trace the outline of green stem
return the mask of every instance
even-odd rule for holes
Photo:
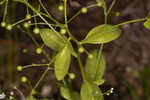
[[[79,10],[75,15],[68,20],[68,24],[69,23],[78,16],[81,12],[81,10]]]
[[[103,6],[104,10],[104,22],[106,25],[107,21],[107,14],[108,16],[107,11],[107,7],[105,1]]]
[[[3,18],[3,23],[5,21],[7,13],[8,4],[8,0],[6,0],[4,13]]]
[[[107,16],[109,14],[116,2],[116,0],[113,0],[107,12]]]
[[[147,20],[147,17],[144,18],[132,20],[125,22],[115,25],[113,26],[116,27],[117,27],[127,24],[138,22]]]
[[[50,64],[34,64],[30,65],[27,65],[23,66],[23,70],[24,69],[36,66],[48,66]]]
[[[86,79],[84,70],[81,60],[79,51],[78,53],[77,60],[80,68],[81,74],[83,81],[86,81]]]
[[[41,6],[44,10],[51,20],[57,24],[60,24],[58,21],[53,18],[44,6],[41,0],[39,0],[39,2]]]
[[[30,5],[27,1],[23,0],[25,1],[20,1],[27,5],[30,9],[38,15],[49,27],[50,28],[55,32],[57,36],[61,38],[61,39],[65,41],[65,39],[52,27],[51,24],[49,24],[47,20],[34,8],[33,9],[32,5]]]
[[[78,44],[79,44],[78,40],[73,36],[69,30],[68,26],[67,17],[67,0],[64,0],[64,12],[65,20],[65,24],[66,30],[68,34],[71,38],[72,40]]]
[[[35,90],[39,85],[41,81],[42,81],[49,70],[51,70],[50,65],[54,62],[55,58],[55,56],[54,56],[49,63],[47,68],[42,75],[39,80],[36,84],[32,90],[33,91],[35,91]],[[32,96],[32,91],[31,93]]]

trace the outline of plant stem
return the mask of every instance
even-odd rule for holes
[[[138,22],[147,20],[147,17],[144,18],[132,20],[125,22],[115,25],[113,26],[116,27],[117,27],[127,24]]]
[[[67,17],[67,0],[64,0],[64,12],[65,20],[65,24],[66,30],[68,34],[75,43],[76,41],[77,46],[79,44],[78,40],[73,36],[69,30],[68,26]]]
[[[39,2],[41,6],[44,10],[51,20],[57,24],[60,24],[58,21],[53,18],[44,6],[41,0],[39,0]]]
[[[83,81],[86,81],[86,79],[84,70],[81,60],[79,51],[78,53],[77,60],[80,68],[81,74]]]
[[[55,56],[54,56],[49,63],[47,68],[42,75],[39,80],[36,84],[32,90],[33,91],[38,87],[40,83],[44,78],[48,71],[51,70],[50,65],[54,62],[55,58]],[[31,91],[31,95],[34,95],[32,93]]]
[[[116,2],[116,0],[113,0],[107,12],[107,16],[109,14]]]

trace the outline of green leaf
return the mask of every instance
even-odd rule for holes
[[[68,48],[68,42],[63,49],[56,55],[56,59],[54,63],[55,69],[54,68],[57,80],[63,80],[66,75],[68,72],[69,67],[71,58],[71,54],[69,49]]]
[[[82,84],[81,91],[81,100],[103,100],[103,95],[101,91],[97,85],[96,84],[92,84],[86,81]]]
[[[29,96],[25,99],[28,100],[36,100],[33,96]]]
[[[47,46],[56,51],[57,51],[63,48],[65,43],[65,41],[61,38],[58,36],[57,35],[53,30],[47,28],[45,29],[40,29],[40,35],[42,39],[46,46]]]
[[[58,51],[62,49],[65,45],[67,40],[67,38],[58,36],[53,30],[46,28],[42,29],[40,29],[40,35],[45,45],[54,50],[54,51]],[[73,56],[77,57],[77,55],[72,46],[70,42],[69,41],[69,45],[68,49],[71,51],[72,55],[75,55]]]
[[[64,86],[60,87],[60,92],[62,97],[68,100],[72,99],[71,98],[71,96],[69,88],[67,86]]]
[[[79,93],[74,91],[72,91],[71,96],[71,100],[81,100],[80,97]]]
[[[61,86],[60,91],[62,97],[68,100],[80,100],[80,95],[78,94],[79,93],[71,90],[68,90],[70,89],[66,86]]]
[[[105,56],[101,53],[102,52],[97,49],[93,50],[90,54],[94,55],[93,56],[92,60],[91,58],[87,58],[86,63],[86,77],[88,81],[96,83],[97,85],[101,85],[104,81],[102,78],[105,70],[106,64],[106,62],[104,57]]]
[[[144,27],[148,29],[150,29],[150,18],[148,18],[144,23]]]
[[[85,44],[83,43],[96,44],[101,44],[111,42],[111,41],[116,39],[120,36],[121,30],[117,27],[113,27],[112,25],[104,24],[102,25],[97,26],[90,31],[84,40],[81,41],[81,43]]]

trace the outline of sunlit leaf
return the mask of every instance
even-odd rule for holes
[[[70,50],[68,48],[68,42],[63,49],[56,55],[56,59],[54,63],[55,69],[54,68],[57,80],[61,80],[64,79],[64,78],[68,72],[69,67],[70,63],[71,55]]]
[[[33,97],[33,96],[29,96],[25,99],[28,100],[38,100]]]
[[[148,18],[144,23],[144,27],[148,29],[150,29],[150,18]]]
[[[97,85],[96,84],[92,84],[86,81],[82,84],[81,91],[81,100],[103,100],[103,95],[101,91]]]
[[[71,90],[66,86],[61,86],[60,88],[60,92],[62,97],[68,100],[80,100],[80,96],[78,92]]]
[[[61,86],[60,89],[61,96],[66,99],[69,100],[71,99],[71,96],[69,88],[66,86]]]
[[[71,100],[80,100],[80,96],[78,92],[72,91],[71,96]]]
[[[84,40],[81,41],[81,43],[86,44],[84,43],[95,44],[101,44],[111,42],[111,41],[116,39],[120,36],[121,30],[117,27],[113,27],[112,25],[105,24],[97,26],[90,31]]]
[[[102,53],[97,49],[93,50],[90,54],[94,55],[93,56],[92,60],[91,58],[87,58],[86,63],[86,74],[87,80],[95,83],[98,85],[101,85],[104,81],[102,78],[103,75],[105,70],[106,64],[106,63],[103,53]]]
[[[45,45],[54,50],[54,51],[58,51],[62,49],[64,47],[67,40],[65,37],[58,36],[53,30],[46,28],[42,29],[40,29],[40,35]],[[67,44],[69,44],[68,49],[72,52],[70,53],[76,57],[77,55],[72,46],[70,42]]]

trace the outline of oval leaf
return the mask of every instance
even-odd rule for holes
[[[150,18],[148,18],[144,23],[144,27],[148,29],[150,29]]]
[[[40,35],[45,45],[56,51],[57,51],[63,48],[65,44],[65,41],[61,38],[58,36],[57,35],[53,30],[46,28],[44,29],[40,29]]]
[[[97,49],[93,50],[90,54],[92,54],[93,56],[93,58],[92,59],[88,58],[87,57],[86,64],[86,76],[88,81],[96,83],[97,85],[101,85],[104,81],[102,78],[103,75],[105,70],[106,64],[106,62],[104,57],[105,56],[101,53],[102,52]]]
[[[63,86],[61,87],[60,88],[60,92],[62,97],[68,100],[72,99],[71,98],[70,90],[67,88],[69,87]]]
[[[40,35],[45,45],[47,46],[55,51],[59,51],[60,50],[64,47],[67,40],[68,39],[58,36],[53,30],[46,28],[42,29],[40,29]],[[77,55],[72,46],[70,42],[69,43],[69,47],[68,48],[71,52],[73,56],[77,57]]]
[[[96,84],[92,84],[86,81],[82,84],[81,91],[81,100],[103,100],[103,95],[101,91],[97,85]]]
[[[111,42],[111,41],[116,39],[120,36],[121,30],[119,28],[115,27],[111,26],[113,25],[103,24],[104,25],[100,25],[92,29],[88,34],[85,39],[81,41],[81,43],[85,44],[83,43],[95,44],[99,44]]]
[[[64,78],[68,72],[69,67],[70,63],[71,56],[70,51],[68,48],[68,44],[66,44],[64,48],[56,55],[56,59],[54,63],[55,69],[54,68],[57,80],[61,80],[64,79]]]

